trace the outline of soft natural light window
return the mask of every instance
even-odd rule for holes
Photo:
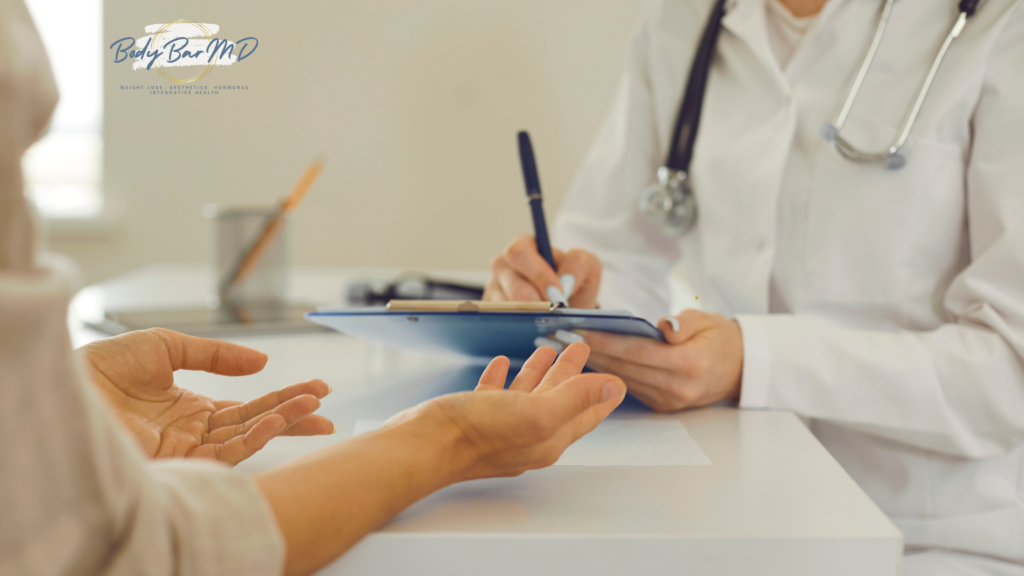
[[[101,214],[104,204],[102,190],[102,27],[102,0],[25,0],[45,45],[60,93],[60,99],[47,134],[26,153],[23,163],[27,189],[43,216],[49,218],[91,218]]]

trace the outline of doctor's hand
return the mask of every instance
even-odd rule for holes
[[[320,435],[333,433],[334,425],[327,418],[311,414],[321,406],[319,400],[331,391],[324,381],[316,380],[292,385],[245,403],[228,400],[215,400],[176,386],[172,375],[178,369],[199,370],[229,376],[249,375],[262,370],[268,359],[263,353],[238,345],[216,340],[195,337],[160,328],[133,332],[89,344],[77,350],[86,365],[90,379],[146,454],[153,458],[174,457],[202,457],[215,459],[234,465],[251,456],[273,438],[282,435]]]
[[[492,276],[486,285],[483,299],[499,301],[560,301],[567,300],[570,307],[590,309],[595,308],[601,279],[602,265],[596,256],[583,250],[575,249],[565,252],[553,248],[553,254],[558,270],[552,270],[537,250],[534,236],[525,234],[518,236],[507,246],[502,254],[494,258],[491,263]]]
[[[509,362],[505,357],[497,357],[486,368],[474,392],[451,394],[428,401],[394,416],[385,424],[384,429],[412,422],[431,422],[429,430],[454,430],[459,439],[454,469],[458,470],[456,481],[487,477],[512,476],[553,464],[568,446],[593,429],[621,403],[627,390],[620,379],[609,374],[581,373],[587,361],[589,350],[583,342],[570,345],[560,356],[552,347],[542,347],[535,351],[508,388],[504,389]]]
[[[743,342],[739,324],[718,315],[690,309],[676,316],[663,318],[658,325],[668,343],[657,342],[649,339],[596,332],[581,332],[593,351],[588,364],[593,369],[616,374],[624,380],[630,393],[657,412],[668,412],[711,404],[722,400],[739,398],[743,363]]]

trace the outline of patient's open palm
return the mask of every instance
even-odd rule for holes
[[[163,329],[134,332],[89,344],[78,350],[86,363],[91,379],[147,454],[152,457],[207,457],[235,464],[249,457],[277,435],[315,435],[332,433],[335,427],[327,418],[312,414],[320,405],[319,400],[331,390],[326,383],[316,380],[292,385],[245,403],[229,400],[215,400],[175,386],[173,374],[177,369],[200,370],[227,376],[254,374],[264,367],[268,358],[260,352],[227,342],[194,337]]]

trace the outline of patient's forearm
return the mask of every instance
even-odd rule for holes
[[[505,356],[494,359],[485,370],[476,391],[443,395],[394,416],[384,429],[344,442],[284,468],[261,475],[257,479],[276,516],[287,545],[287,575],[311,574],[353,546],[358,540],[419,499],[451,483],[466,479],[516,475],[554,463],[569,444],[595,428],[624,398],[626,386],[616,377],[600,374],[580,375],[590,351],[584,343],[573,343],[559,356],[553,348],[542,347],[526,362],[507,391],[504,387],[510,362]]]
[[[413,419],[392,428],[360,436],[317,453],[288,466],[260,475],[257,479],[275,514],[287,544],[286,575],[311,574],[345,552],[362,538],[419,499],[457,480],[463,466],[459,443],[461,436],[456,429]]]

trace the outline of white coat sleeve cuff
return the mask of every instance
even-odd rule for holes
[[[740,408],[768,408],[768,400],[770,380],[770,367],[771,359],[770,355],[767,323],[769,317],[762,315],[739,315],[734,318],[740,324],[743,342],[743,366],[741,386]]]

